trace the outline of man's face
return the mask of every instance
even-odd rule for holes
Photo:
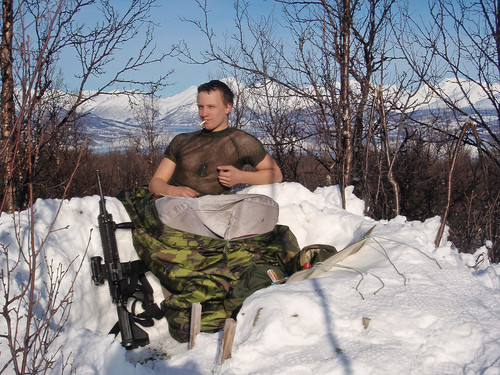
[[[203,92],[198,93],[198,109],[200,118],[205,122],[204,126],[206,130],[213,131],[219,131],[228,128],[228,115],[232,108],[232,104],[226,104],[223,99],[222,94],[219,90],[213,90],[209,92]]]

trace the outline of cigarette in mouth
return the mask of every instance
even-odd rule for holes
[[[197,127],[202,127],[205,123],[206,121],[205,120],[203,121],[197,125],[199,126]]]

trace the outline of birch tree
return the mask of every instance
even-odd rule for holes
[[[302,98],[309,103],[308,112],[302,113],[314,124],[310,136],[318,146],[313,155],[322,155],[324,166],[332,176],[332,180],[340,184],[345,207],[344,188],[353,181],[355,153],[363,154],[366,110],[373,87],[379,84],[382,61],[387,58],[387,52],[382,42],[394,2],[389,0],[373,0],[366,2],[348,0],[330,1],[325,0],[311,1],[275,0],[282,21],[278,22],[271,14],[254,19],[249,11],[250,3],[235,1],[235,31],[224,38],[225,42],[219,42],[210,24],[208,1],[196,0],[203,14],[200,20],[191,19],[187,20],[196,26],[207,39],[207,49],[198,56],[193,54],[185,44],[178,47],[185,60],[192,63],[203,63],[214,61],[245,73],[248,81],[256,85],[263,85],[271,82],[284,88],[294,95]],[[353,81],[363,85],[362,95],[357,87],[353,87]],[[288,34],[285,39],[279,32]]]
[[[112,92],[123,92],[166,79],[170,71],[152,81],[137,79],[137,71],[164,60],[170,52],[157,52],[153,40],[154,23],[149,19],[157,0],[133,0],[125,6],[105,0],[46,0],[41,2],[32,0],[3,0],[2,51],[2,130],[0,168],[3,177],[2,190],[4,199],[1,210],[11,210],[21,208],[26,204],[22,191],[35,178],[39,168],[51,168],[37,164],[38,157],[54,139],[58,131],[81,118],[83,105],[97,96]],[[78,68],[76,75],[78,83],[70,88],[64,81],[61,63],[62,54],[73,56],[75,64]],[[119,50],[126,50],[129,45],[140,37],[139,45],[129,49],[129,56],[116,61],[115,56]],[[25,167],[27,158],[31,158],[33,169],[28,172]],[[90,83],[94,78],[98,89],[88,90]],[[33,128],[31,132],[25,131],[29,125]],[[18,110],[11,104],[15,101]]]

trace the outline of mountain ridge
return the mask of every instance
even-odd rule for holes
[[[123,147],[123,142],[132,134],[136,133],[140,129],[134,117],[134,111],[131,106],[131,99],[137,101],[140,97],[140,93],[134,97],[124,94],[116,94],[111,92],[100,95],[85,103],[81,109],[85,116],[85,123],[93,148],[103,150],[119,147]],[[195,130],[199,121],[196,99],[197,87],[193,86],[171,96],[154,98],[158,111],[157,124],[164,127],[170,135]],[[450,101],[467,111],[471,104],[488,114],[494,107],[478,86],[471,82],[461,81],[461,85],[469,86],[469,94],[465,98],[459,87],[459,82],[447,79],[441,82],[439,89],[446,93]],[[429,99],[429,88],[422,88],[413,95],[412,99],[418,111],[425,113],[435,110],[442,110],[446,108],[445,102],[435,97]],[[258,105],[255,99],[258,87],[248,87],[247,106],[256,109]],[[306,100],[287,97],[290,108],[295,108],[299,105],[306,106]],[[233,78],[224,79],[231,86],[239,85],[240,89],[247,88]],[[500,99],[500,84],[494,84],[496,98]]]

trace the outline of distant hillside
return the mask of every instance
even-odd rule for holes
[[[134,113],[131,108],[128,96],[109,93],[98,97],[85,105],[82,109],[87,115],[84,120],[90,137],[92,146],[96,149],[103,150],[120,146],[127,137],[138,130],[138,126],[134,118]],[[195,85],[183,91],[170,97],[158,99],[160,118],[159,123],[165,126],[168,132],[172,134],[195,130],[199,120],[197,111],[196,94],[197,90]],[[478,88],[471,85],[469,94],[467,98],[486,115],[492,115],[496,117],[496,112],[489,101]],[[458,88],[457,82],[445,79],[440,86],[448,95],[450,99],[466,110],[470,105]],[[419,104],[419,111],[424,114],[437,109],[444,109],[445,105],[441,100],[433,99],[425,103]],[[426,97],[427,89],[421,89],[412,99],[418,102]],[[255,100],[250,96],[247,101],[248,107],[255,107]],[[500,84],[498,84],[498,98],[500,102]],[[297,107],[296,100],[291,106]]]
[[[138,131],[138,125],[134,117],[134,113],[130,105],[129,97],[125,95],[106,94],[99,96],[91,102],[86,104],[82,110],[86,113],[85,122],[89,136],[91,137],[92,146],[98,149],[103,149],[119,147],[128,136],[130,134]],[[174,134],[180,132],[193,130],[199,122],[199,118],[197,113],[196,94],[196,88],[194,86],[178,94],[165,98],[159,98],[158,103],[160,114],[158,123],[167,127],[168,131]]]

